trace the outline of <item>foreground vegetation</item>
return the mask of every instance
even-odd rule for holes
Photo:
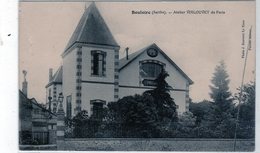
[[[66,119],[67,128],[66,129],[66,137],[92,137],[115,138],[185,138],[233,138],[235,133],[235,128],[236,122],[238,122],[237,137],[240,138],[254,138],[255,132],[255,83],[251,82],[243,86],[243,92],[241,96],[241,104],[237,106],[237,102],[239,99],[239,88],[238,93],[232,94],[229,90],[229,81],[224,62],[221,62],[215,69],[210,87],[211,90],[210,95],[212,101],[206,100],[195,103],[190,99],[190,111],[186,112],[179,116],[177,114],[176,105],[173,98],[169,95],[170,89],[168,84],[164,79],[169,76],[167,72],[163,71],[155,81],[157,85],[155,89],[147,91],[140,95],[128,96],[121,99],[116,102],[112,102],[108,103],[107,107],[103,109],[102,114],[89,116],[87,112],[83,110],[71,119]],[[237,111],[240,106],[239,120],[236,121]]]

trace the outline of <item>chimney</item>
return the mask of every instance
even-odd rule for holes
[[[128,53],[129,47],[128,47],[125,49],[126,53],[126,60],[128,60]]]
[[[49,70],[49,81],[53,80],[52,79],[53,73],[53,69],[51,67]]]
[[[26,77],[27,71],[24,70],[22,71],[24,76],[24,80],[22,84],[22,91],[27,98],[28,83],[26,80]]]

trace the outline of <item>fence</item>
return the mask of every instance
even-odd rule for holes
[[[49,141],[49,132],[33,132],[32,134],[32,138],[35,142],[36,140],[39,145],[48,144],[49,143],[48,139]]]
[[[49,143],[49,132],[37,132],[25,131],[21,131],[20,134],[20,144],[27,145],[44,145]]]
[[[82,125],[74,126],[65,126],[65,138],[234,138],[234,130],[231,129],[225,130],[214,129],[214,127],[194,126],[196,125],[190,126],[182,126],[176,123],[170,127],[166,125],[168,124],[162,125],[152,126],[140,124],[140,125],[136,124],[132,125],[126,125],[119,123],[111,123],[107,124],[107,123],[89,120]],[[253,126],[248,126],[247,128],[243,127],[243,128],[239,126],[237,134],[237,138],[247,139],[254,138],[254,132],[255,130]]]
[[[138,138],[143,137],[141,138],[161,137],[159,136],[158,135],[158,128],[157,130],[151,127],[147,126],[142,126],[142,124],[138,125],[135,124],[134,126],[121,124],[122,123],[113,123],[105,124],[95,120],[90,120],[82,126],[72,126],[70,127],[66,126],[65,129],[65,138]]]
[[[65,126],[64,117],[64,113],[58,113],[57,132],[57,150],[90,151],[100,150],[113,151],[234,151],[233,149],[234,139],[209,139],[187,138],[178,139],[174,138],[128,138],[123,135],[128,131],[132,131],[132,126],[124,126],[118,123],[112,124],[106,128],[106,124],[102,124],[94,125],[94,122],[88,122],[86,127],[82,126],[81,121],[77,128],[72,126]],[[240,139],[242,140],[237,140],[236,151],[253,151],[255,147],[255,143],[254,139]],[[111,132],[115,133],[119,136],[125,138],[109,138],[104,135]],[[76,134],[82,136],[81,134],[88,137],[82,138],[77,138]],[[143,131],[153,131],[153,129],[145,128],[144,127]],[[104,138],[98,138],[100,134]],[[134,131],[139,132],[137,129]]]

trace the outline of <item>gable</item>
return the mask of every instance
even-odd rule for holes
[[[152,44],[134,53],[129,55],[127,60],[126,57],[125,57],[121,59],[120,58],[119,65],[119,71],[120,71],[126,67],[132,62],[134,61],[145,52],[149,49],[152,48],[154,48],[158,50],[159,54],[161,54],[174,68],[178,70],[178,71],[184,78],[188,80],[189,84],[193,84],[193,82],[179,67],[179,66],[168,57],[155,43]]]

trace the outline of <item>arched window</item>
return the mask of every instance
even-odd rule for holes
[[[139,82],[145,86],[154,86],[156,85],[154,81],[163,70],[165,65],[164,63],[154,60],[144,60],[146,61],[141,61],[140,64],[140,74],[141,82]]]

